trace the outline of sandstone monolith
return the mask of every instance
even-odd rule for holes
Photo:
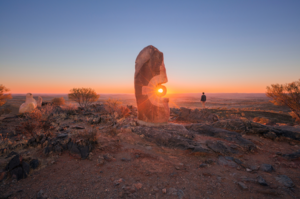
[[[31,93],[27,93],[26,98],[26,99],[25,103],[21,104],[20,108],[19,109],[19,113],[24,113],[33,111],[37,106],[37,103],[35,99],[34,99],[32,94]]]
[[[37,105],[37,107],[41,107],[42,105],[42,97],[40,96],[38,96]]]
[[[137,105],[138,113],[138,119],[140,123],[147,124],[163,124],[167,123],[170,115],[169,102],[169,98],[162,98],[166,93],[166,87],[161,84],[168,82],[164,60],[163,53],[153,46],[149,45],[142,50],[138,55],[135,62],[135,72],[134,79],[135,93]]]

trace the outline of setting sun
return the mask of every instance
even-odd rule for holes
[[[163,89],[161,88],[159,89],[158,90],[159,93],[163,93]]]

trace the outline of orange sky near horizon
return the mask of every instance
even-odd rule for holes
[[[97,93],[110,94],[118,93],[123,94],[127,94],[134,93],[134,85],[123,85],[119,86],[113,85],[108,85],[104,86],[94,85],[72,86],[67,84],[65,85],[51,85],[37,84],[33,85],[19,84],[12,85],[3,85],[10,89],[10,93],[14,94],[29,93],[41,93],[48,94],[46,93],[60,94],[64,94],[68,93],[73,88],[81,87],[90,88],[94,89]],[[166,83],[168,84],[164,84],[167,88],[167,94],[190,93],[200,93],[204,92],[211,93],[266,93],[266,86],[254,85],[250,86],[244,85],[237,85],[235,86],[223,84],[224,85],[214,85],[206,86],[208,85],[200,86],[194,86],[186,84],[187,85],[181,84],[170,84]]]

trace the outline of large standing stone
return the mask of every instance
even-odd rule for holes
[[[32,94],[31,93],[27,93],[26,98],[26,99],[25,103],[21,104],[21,105],[19,109],[19,113],[31,112],[32,111],[37,107],[37,103],[35,99],[34,99]]]
[[[40,96],[38,96],[37,107],[41,107],[42,105],[42,97]]]
[[[139,54],[136,59],[135,64],[135,73],[134,78],[135,90],[135,94],[137,103],[138,113],[138,119],[140,123],[147,124],[152,123],[160,124],[167,123],[170,115],[169,102],[169,98],[162,98],[166,93],[166,87],[160,84],[166,83],[168,81],[165,67],[164,62],[163,53],[153,46],[151,45],[144,48]]]

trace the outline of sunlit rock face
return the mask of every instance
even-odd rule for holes
[[[138,113],[138,120],[148,123],[158,123],[156,124],[165,123],[168,121],[170,115],[169,102],[169,98],[162,98],[166,93],[166,87],[160,84],[166,83],[168,81],[166,73],[166,69],[164,63],[163,53],[153,46],[150,45],[144,48],[139,54],[136,59],[135,64],[135,73],[134,77],[135,93],[137,103]]]
[[[21,104],[20,108],[19,109],[19,113],[24,113],[33,111],[37,106],[37,103],[35,99],[34,99],[32,94],[31,93],[27,93],[26,98],[26,99],[25,103]]]
[[[41,107],[42,105],[42,97],[40,96],[38,96],[37,105],[37,107]]]

